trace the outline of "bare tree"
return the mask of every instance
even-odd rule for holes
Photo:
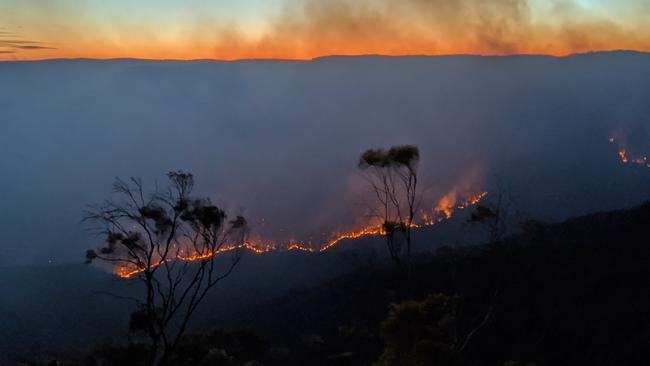
[[[485,202],[476,206],[475,210],[468,220],[469,223],[480,224],[486,229],[488,236],[489,244],[496,244],[500,243],[509,230],[509,226],[513,218],[513,214],[512,209],[513,199],[509,192],[503,186],[499,185],[494,192],[490,194],[490,198]]]
[[[376,212],[382,223],[382,233],[385,237],[390,256],[400,268],[401,267],[402,245],[399,239],[395,237],[395,233],[401,233],[406,245],[406,265],[407,277],[410,282],[411,274],[411,263],[412,229],[414,225],[414,221],[418,196],[417,186],[418,182],[417,168],[420,156],[418,147],[410,145],[392,147],[388,150],[380,149],[369,149],[361,155],[358,166],[363,170],[380,207]]]
[[[86,254],[88,262],[99,260],[113,264],[121,278],[142,282],[144,295],[135,299],[139,309],[132,314],[130,325],[131,331],[141,331],[149,338],[151,354],[149,358],[149,365],[164,364],[185,332],[189,320],[210,289],[232,272],[240,257],[236,248],[247,240],[248,229],[246,221],[241,215],[227,222],[225,212],[211,203],[209,199],[199,199],[191,197],[194,181],[192,174],[180,171],[168,173],[169,186],[161,191],[157,189],[148,195],[140,179],[132,178],[127,182],[117,179],[113,186],[114,192],[121,197],[120,201],[107,200],[102,204],[90,206],[85,218],[97,224],[97,229],[106,237],[105,246],[97,250],[89,249]],[[215,261],[216,253],[231,252],[231,260],[225,268],[218,268]]]
[[[488,201],[482,204],[476,206],[475,210],[470,216],[467,222],[478,224],[482,224],[487,231],[489,243],[497,258],[494,270],[497,275],[494,291],[487,309],[480,322],[473,327],[467,334],[457,350],[461,353],[464,352],[479,331],[489,323],[493,316],[499,301],[499,293],[501,288],[503,268],[505,267],[507,258],[503,255],[503,251],[501,245],[503,239],[508,232],[509,226],[512,219],[512,209],[513,199],[509,192],[502,185],[498,185]]]

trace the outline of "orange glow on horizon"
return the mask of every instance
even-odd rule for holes
[[[576,49],[569,47],[550,48],[550,47],[522,49],[511,52],[495,52],[491,50],[445,48],[445,50],[438,49],[434,50],[404,48],[397,47],[381,49],[357,49],[352,47],[320,52],[313,49],[285,49],[269,50],[259,53],[254,50],[235,50],[231,53],[214,53],[211,48],[204,50],[193,49],[189,50],[157,48],[149,50],[141,49],[134,52],[122,48],[94,50],[89,48],[78,48],[74,50],[59,50],[5,54],[0,53],[0,61],[37,61],[67,59],[80,59],[103,60],[129,59],[159,61],[224,61],[228,62],[254,60],[265,60],[312,61],[316,59],[330,57],[384,56],[389,57],[401,57],[418,56],[429,57],[462,56],[468,55],[473,56],[493,57],[527,55],[538,55],[561,58],[592,52],[608,52],[623,51],[650,52],[650,47],[620,47],[584,48]]]
[[[564,6],[553,6],[540,1],[489,1],[473,0],[451,1],[393,0],[294,0],[279,1],[274,5],[265,2],[263,11],[256,6],[248,8],[248,15],[237,18],[236,4],[205,4],[205,8],[196,8],[180,1],[170,8],[170,4],[147,4],[136,2],[122,7],[108,2],[100,7],[91,6],[83,11],[68,2],[52,0],[49,6],[34,2],[17,2],[10,6],[0,7],[0,60],[34,60],[60,58],[183,60],[207,59],[212,60],[273,59],[307,60],[327,56],[385,55],[390,56],[425,55],[433,56],[466,54],[481,55],[512,55],[529,54],[559,56],[599,51],[628,50],[650,52],[650,26],[647,20],[647,7],[619,4],[589,6],[568,0]]]

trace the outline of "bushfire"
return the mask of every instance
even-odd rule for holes
[[[609,142],[612,144],[616,144],[618,149],[618,154],[620,161],[624,164],[631,164],[642,165],[646,167],[650,168],[650,163],[648,160],[647,156],[631,156],[628,150],[624,147],[622,145],[618,139],[614,137],[609,137]]]
[[[319,247],[314,247],[309,243],[293,240],[283,244],[275,244],[269,241],[259,240],[251,241],[241,244],[224,246],[215,252],[185,254],[181,248],[172,256],[165,260],[158,261],[149,268],[154,268],[173,261],[192,262],[206,260],[217,255],[238,250],[245,250],[258,255],[270,252],[285,251],[300,251],[310,253],[323,253],[345,240],[356,239],[363,237],[384,234],[381,225],[376,223],[371,223],[359,229],[346,232],[341,232],[333,234],[330,240],[324,243]],[[477,204],[487,196],[488,192],[482,192],[460,200],[455,190],[440,199],[436,207],[428,211],[422,210],[418,221],[410,224],[413,228],[431,226],[451,218],[457,210],[462,210]],[[113,271],[116,275],[124,279],[131,278],[145,271],[143,267],[119,266]]]

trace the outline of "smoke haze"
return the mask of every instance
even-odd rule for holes
[[[364,149],[409,143],[421,147],[421,172],[425,198],[423,208],[432,208],[442,196],[454,190],[473,193],[505,182],[518,197],[517,204],[535,217],[553,220],[582,213],[638,203],[647,196],[647,175],[650,170],[622,166],[608,135],[626,136],[626,145],[644,154],[650,110],[645,95],[650,95],[650,76],[645,71],[649,55],[633,53],[605,53],[559,59],[548,57],[388,57],[326,58],[308,62],[261,61],[235,62],[58,61],[0,64],[0,164],[2,168],[0,222],[3,243],[2,264],[80,262],[85,248],[100,244],[79,222],[85,205],[110,197],[110,185],[115,177],[141,176],[147,183],[162,182],[167,171],[181,169],[196,173],[197,194],[210,196],[232,214],[243,213],[252,221],[255,232],[272,239],[319,240],[337,230],[353,227],[367,212],[366,190],[355,166]]]
[[[565,55],[575,53],[620,49],[650,51],[650,7],[646,1],[638,0],[615,2],[601,0],[581,1],[559,0],[501,0],[491,1],[469,0],[450,1],[444,0],[297,0],[257,2],[250,1],[233,4],[195,0],[187,2],[102,3],[57,0],[45,2],[6,1],[0,7],[0,25],[6,34],[0,34],[0,49],[3,59],[88,58],[211,59],[269,58],[306,59],[330,55],[362,55],[366,54],[409,55],[480,54],[484,55],[527,54]],[[39,48],[26,49],[11,41],[18,38],[37,43]]]

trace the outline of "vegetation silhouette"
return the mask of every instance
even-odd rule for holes
[[[388,318],[381,323],[380,333],[386,345],[376,365],[383,366],[401,365],[406,366],[433,365],[459,365],[458,355],[455,349],[456,337],[456,324],[455,312],[457,307],[455,298],[440,294],[434,294],[421,301],[408,301],[398,304],[391,305]]]
[[[402,146],[394,146],[387,150],[381,149],[371,149],[364,152],[359,159],[358,166],[363,172],[380,208],[373,210],[372,215],[380,220],[382,228],[382,234],[385,238],[388,251],[395,264],[400,268],[406,262],[406,294],[410,297],[412,232],[417,204],[419,200],[418,183],[418,163],[420,159],[420,153],[418,147],[413,145],[404,145]],[[400,239],[404,240],[406,246],[404,254]],[[399,233],[401,237],[395,237]]]
[[[108,200],[101,204],[90,206],[84,218],[97,224],[97,229],[105,238],[105,245],[97,250],[89,249],[86,254],[88,263],[98,260],[107,262],[128,273],[128,279],[142,283],[142,296],[130,298],[137,304],[137,310],[130,316],[129,329],[135,335],[143,335],[150,340],[146,348],[148,366],[165,364],[183,339],[189,321],[210,290],[220,281],[231,273],[241,258],[236,250],[231,251],[232,259],[227,268],[216,268],[215,255],[227,244],[240,244],[246,241],[248,233],[247,221],[239,215],[231,221],[226,221],[226,213],[207,199],[201,199],[191,196],[195,181],[192,174],[181,171],[168,173],[169,185],[164,189],[147,193],[141,180],[133,177],[127,182],[117,179],[113,186],[114,192],[120,196],[121,201]],[[194,256],[200,259],[191,264],[187,261],[177,260],[184,256]]]
[[[504,276],[503,271],[509,265],[502,244],[502,240],[508,232],[509,226],[513,220],[513,215],[511,211],[512,202],[512,198],[503,186],[499,186],[487,201],[476,206],[467,221],[470,223],[483,225],[488,234],[488,244],[492,249],[495,256],[495,266],[490,272],[496,274],[493,293],[484,314],[476,324],[466,334],[463,341],[456,346],[459,353],[463,353],[473,340],[477,333],[483,329],[492,318],[499,300],[499,296]],[[521,227],[526,228],[529,223],[537,221],[528,219]]]
[[[253,332],[244,330],[245,331],[215,331],[202,335],[193,334],[183,336],[174,351],[166,360],[166,364],[177,366],[251,366],[262,365],[268,356],[269,350],[268,343]],[[71,366],[97,366],[101,365],[114,366],[139,366],[148,363],[146,356],[148,348],[141,344],[131,344],[126,346],[107,345],[100,347],[90,354],[76,361],[71,362]]]
[[[650,323],[647,310],[650,306],[650,272],[646,225],[650,218],[650,203],[637,208],[594,214],[551,225],[529,219],[522,224],[529,229],[503,238],[500,245],[489,244],[469,247],[440,247],[434,252],[420,253],[413,259],[413,270],[418,279],[413,285],[413,298],[405,301],[393,291],[403,285],[401,279],[396,278],[389,257],[383,265],[375,265],[313,287],[292,291],[274,300],[246,307],[231,315],[229,324],[251,330],[184,335],[175,351],[167,360],[167,365],[357,365],[406,364],[516,366],[553,365],[647,365],[650,361],[650,350],[646,347],[650,334]],[[148,363],[149,345],[139,342],[103,346],[80,358],[70,357],[60,365],[144,365]],[[494,304],[491,317],[460,353],[460,346],[493,304],[495,283],[500,283],[498,301]]]
[[[650,218],[650,203],[638,208],[594,214],[555,224],[535,223],[535,230],[504,237],[500,245],[487,244],[469,247],[443,247],[431,253],[419,253],[413,260],[414,275],[419,279],[413,283],[412,302],[421,303],[432,295],[442,294],[453,301],[450,311],[454,317],[456,358],[450,360],[464,365],[585,365],[647,365],[650,361],[650,351],[646,346],[650,333],[650,323],[647,310],[650,306],[650,268],[647,264],[650,248],[647,244],[647,223]],[[395,292],[403,285],[389,266],[373,266],[327,282],[321,285],[287,294],[276,300],[243,310],[242,316],[232,321],[241,325],[255,325],[256,331],[272,336],[273,341],[289,349],[290,361],[282,365],[374,365],[391,344],[382,336],[382,326],[393,304],[402,304],[404,299]],[[500,290],[490,318],[461,352],[457,350],[467,336],[484,318],[494,299],[495,285],[500,279]],[[317,349],[299,340],[307,332],[316,334],[324,341]]]
[[[315,287],[291,292],[275,300],[242,309],[231,323],[251,330],[237,331],[215,331],[205,334],[182,334],[163,358],[161,349],[155,361],[173,365],[356,365],[529,366],[558,364],[643,365],[650,363],[650,353],[645,346],[650,333],[647,309],[650,305],[650,268],[646,263],[650,254],[645,227],[650,217],[650,203],[634,209],[593,214],[554,225],[531,219],[523,220],[516,234],[509,231],[513,218],[507,193],[499,189],[490,199],[477,206],[466,220],[485,228],[489,240],[483,245],[453,248],[440,245],[435,252],[421,253],[409,259],[415,278],[408,299],[396,294],[396,289],[403,289],[403,278],[396,277],[389,264],[396,261],[391,252],[385,265],[375,265]],[[136,342],[125,345],[106,346],[69,365],[142,365],[151,363],[152,345]],[[138,210],[152,231],[171,230],[163,213],[153,204]],[[91,255],[92,259],[113,258],[119,247],[137,247],[124,235]],[[135,332],[151,328],[147,312],[132,314],[131,326]],[[368,169],[383,168],[376,152],[367,154]],[[225,226],[225,214],[211,207],[205,217],[220,217]],[[203,225],[214,221],[189,215],[184,220],[199,221]],[[230,229],[222,228],[224,236]]]

